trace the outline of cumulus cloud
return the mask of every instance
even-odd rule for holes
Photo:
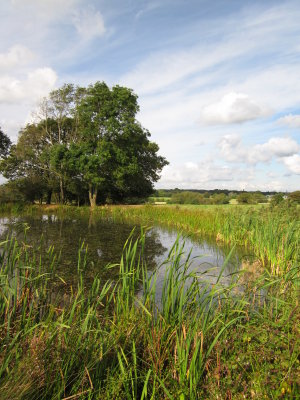
[[[252,167],[241,168],[243,167],[235,168],[224,165],[218,165],[213,161],[211,162],[202,162],[198,163],[192,162],[188,162],[184,164],[175,166],[168,166],[164,168],[160,182],[156,186],[159,188],[171,188],[178,187],[182,189],[216,189],[214,188],[237,190],[247,190],[252,191],[256,190],[271,191],[275,190],[279,191],[286,190],[286,185],[273,177],[266,180]]]
[[[221,100],[213,104],[207,106],[203,108],[202,115],[202,119],[205,123],[210,124],[231,124],[240,123],[258,118],[265,115],[265,110],[251,99],[250,99],[248,95],[241,93],[232,92],[223,96]]]
[[[275,138],[271,138],[265,143],[256,145],[249,153],[249,158],[250,162],[269,161],[274,157],[278,157],[279,158],[291,156],[295,154],[299,151],[300,147],[298,143],[294,140],[287,137],[285,138],[279,137]]]
[[[29,73],[23,80],[21,79],[9,76],[2,76],[0,79],[0,103],[8,104],[20,102],[27,99],[31,103],[48,94],[51,89],[53,89],[57,79],[57,76],[54,70],[50,68],[38,68]]]
[[[240,136],[236,134],[223,136],[219,142],[218,145],[223,158],[229,162],[234,162],[250,164],[254,165],[260,162],[263,163],[267,163],[274,159],[285,164],[288,169],[293,173],[298,174],[300,169],[299,162],[300,158],[298,154],[300,146],[296,141],[288,137],[275,137],[271,138],[265,143],[255,145],[249,148],[242,144]]]
[[[278,121],[279,123],[288,125],[289,127],[294,128],[300,128],[300,115],[294,114],[289,114],[285,116],[280,118]]]
[[[231,162],[248,163],[246,164],[268,163],[274,158],[279,159],[296,154],[300,148],[299,144],[294,140],[290,138],[271,138],[265,143],[255,145],[249,148],[242,144],[240,137],[234,134],[232,135],[226,135],[219,140],[218,146],[223,157],[226,161]]]
[[[12,69],[13,68],[22,66],[25,64],[27,64],[33,59],[34,55],[31,51],[31,50],[24,46],[20,45],[16,45],[11,47],[8,51],[4,53],[0,53],[0,71],[7,71]]]
[[[31,94],[36,98],[42,97],[49,93],[49,91],[53,89],[57,80],[57,74],[53,69],[48,67],[39,68],[28,74],[28,78],[25,84],[25,90],[31,90]]]
[[[300,155],[298,154],[297,154],[292,155],[292,156],[284,158],[283,161],[286,166],[290,172],[296,174],[296,175],[300,175]]]
[[[162,176],[162,182],[166,185],[177,185],[181,187],[191,188],[196,187],[203,187],[210,184],[215,185],[219,185],[221,181],[232,181],[234,176],[233,169],[225,165],[223,166],[216,165],[214,162],[202,162],[198,163],[192,162],[187,162],[179,167],[168,166],[163,169]]]
[[[222,137],[218,144],[218,146],[225,160],[231,162],[240,162],[246,159],[247,159],[247,153],[246,149],[244,149],[241,143],[241,139],[239,135],[235,134],[230,134]]]
[[[283,157],[295,154],[296,152],[300,150],[300,145],[294,140],[288,137],[281,138],[279,137],[277,138],[271,138],[267,143],[269,148],[273,153],[274,154],[279,157]]]
[[[227,165],[220,165],[213,161],[196,163],[191,161],[184,164],[174,166],[170,165],[163,169],[161,181],[156,186],[163,188],[171,188],[178,187],[184,189],[211,189],[220,188],[236,190],[284,190],[284,185],[280,181],[273,179],[265,181],[263,177],[252,167],[231,167]]]
[[[86,40],[90,40],[96,37],[102,36],[106,31],[104,20],[102,15],[99,11],[95,11],[92,7],[87,9],[75,10],[72,21],[78,33],[82,37]]]

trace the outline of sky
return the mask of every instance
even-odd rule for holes
[[[120,85],[132,88],[139,97],[140,112],[136,117],[151,134],[151,139],[159,144],[160,152],[170,163],[162,172],[156,188],[264,190],[291,191],[300,189],[300,1],[249,0],[39,0],[0,0],[0,127],[15,143],[20,128],[30,121],[42,98],[52,90],[68,82],[83,86],[104,80],[109,86]]]

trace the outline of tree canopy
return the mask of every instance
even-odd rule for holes
[[[299,190],[297,191],[292,192],[288,195],[288,199],[299,204],[300,204],[300,192]]]
[[[76,199],[80,203],[88,199],[92,208],[99,201],[121,202],[132,197],[139,198],[149,196],[153,191],[153,185],[159,178],[159,174],[164,166],[168,163],[164,157],[158,155],[159,148],[157,144],[150,141],[150,133],[135,119],[139,108],[137,95],[129,88],[118,86],[110,88],[103,82],[98,82],[85,88],[67,84],[52,92],[41,104],[36,121],[23,128],[20,133],[17,144],[11,147],[7,156],[1,163],[1,170],[4,176],[10,180],[35,185],[40,189],[36,191],[40,198],[46,198],[48,202],[54,194],[60,202]]]
[[[2,131],[1,126],[0,129],[0,158],[7,157],[7,156],[9,153],[11,145],[12,144],[11,141],[7,135]]]

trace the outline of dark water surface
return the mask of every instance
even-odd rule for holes
[[[124,244],[135,225],[116,222],[109,219],[82,217],[62,217],[47,215],[11,217],[0,218],[0,237],[2,241],[9,235],[15,236],[19,242],[23,242],[34,247],[41,246],[42,252],[46,252],[50,246],[54,246],[56,254],[61,253],[57,273],[65,280],[71,283],[77,273],[78,252],[83,240],[87,250],[87,262],[85,272],[86,281],[92,280],[95,275],[99,275],[103,280],[110,279],[116,279],[118,275],[118,265],[110,269],[105,268],[108,263],[119,263]],[[180,242],[185,245],[183,259],[191,252],[191,268],[209,282],[214,283],[226,258],[230,251],[229,247],[217,245],[215,241],[207,239],[193,239],[189,237],[180,238]],[[166,265],[161,265],[166,259],[178,235],[176,231],[154,226],[146,232],[145,256],[149,271],[159,268],[158,273],[158,285],[160,286]],[[226,267],[222,279],[224,283],[229,282],[231,274],[238,269],[246,250],[236,249]],[[135,236],[140,233],[140,227],[136,225]],[[23,236],[26,226],[26,238]]]

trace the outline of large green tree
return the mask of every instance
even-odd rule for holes
[[[140,197],[149,195],[153,190],[153,183],[159,179],[159,173],[167,163],[166,159],[157,154],[159,149],[157,145],[149,140],[150,133],[142,127],[136,119],[136,115],[139,110],[137,97],[132,90],[124,87],[116,86],[111,89],[103,82],[97,82],[93,85],[89,86],[78,107],[79,125],[79,139],[77,144],[73,146],[72,150],[76,157],[78,170],[82,175],[84,182],[88,185],[90,205],[95,207],[98,193],[114,200],[120,200],[132,196]]]
[[[27,182],[31,180],[36,185],[39,180],[41,183],[41,188],[46,194],[47,204],[51,199],[52,193],[57,193],[60,202],[64,204],[66,187],[70,187],[70,182],[71,176],[69,175],[64,162],[64,155],[70,144],[76,141],[76,117],[75,112],[78,101],[78,97],[82,91],[81,89],[69,84],[51,92],[48,97],[41,102],[39,109],[35,116],[35,122],[29,124],[20,131],[17,144],[10,153],[10,157],[3,164],[2,169],[4,174],[7,178],[16,180],[20,179],[27,178]]]
[[[66,198],[76,197],[78,202],[88,196],[91,207],[96,206],[97,198],[102,202],[107,200],[120,202],[129,197],[145,197],[153,192],[153,184],[158,180],[160,171],[167,163],[166,159],[158,155],[158,145],[150,141],[150,133],[135,119],[139,109],[137,97],[132,90],[125,87],[117,86],[110,88],[103,82],[97,82],[87,88],[75,87],[71,85],[66,85],[52,92],[42,103],[36,117],[36,122],[29,124],[21,130],[17,144],[11,148],[10,154],[2,165],[2,170],[5,176],[12,180],[25,179],[33,182],[35,186],[40,182],[40,192],[47,192],[48,202],[52,192],[59,193],[60,202],[65,202]]]

